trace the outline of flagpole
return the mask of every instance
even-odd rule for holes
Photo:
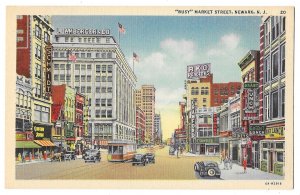
[[[134,57],[133,59],[133,74],[134,72]]]
[[[119,34],[118,32],[119,38],[119,48],[121,48],[120,45],[120,30],[118,30]]]

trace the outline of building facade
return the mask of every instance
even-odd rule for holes
[[[145,143],[145,135],[146,125],[145,114],[141,108],[137,107],[136,110],[136,142],[139,146],[140,145]]]
[[[260,98],[263,103],[260,110],[261,120],[262,118],[261,124],[265,125],[265,139],[260,141],[260,166],[261,170],[281,175],[285,175],[285,99],[285,54],[286,30],[285,17],[281,16],[273,16],[269,17],[262,17],[261,32],[261,55],[261,67],[260,72],[263,77],[260,81],[260,89],[262,92]]]
[[[135,142],[135,112],[135,94],[136,78],[125,57],[109,30],[81,29],[66,29],[58,29],[55,35],[54,42],[54,60],[53,80],[54,84],[66,84],[70,86],[86,96],[89,101],[89,124],[88,126],[92,141],[92,144],[96,145],[99,143],[106,143],[111,140],[125,140]]]
[[[161,119],[161,115],[159,114],[155,114],[154,119],[154,141],[157,145],[158,144],[162,143],[162,132]]]
[[[155,92],[156,90],[154,86],[152,85],[142,85],[140,89],[136,90],[136,94],[137,106],[141,108],[144,112],[145,113],[146,125],[145,139],[145,143],[154,143],[154,125],[155,105]]]

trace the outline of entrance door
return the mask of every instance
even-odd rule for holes
[[[252,151],[253,153],[253,164],[254,168],[259,168],[259,160],[260,162],[259,155],[259,144],[257,143],[253,143]]]
[[[200,144],[200,154],[205,154],[205,144]]]
[[[235,145],[232,149],[232,160],[234,161],[238,161],[238,147],[236,146]]]
[[[274,161],[273,156],[273,152],[269,152],[269,172],[273,172],[273,159]]]

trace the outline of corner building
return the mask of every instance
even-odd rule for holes
[[[63,28],[56,31],[53,43],[54,49],[54,53],[53,81],[55,85],[64,84],[76,89],[76,91],[81,93],[88,97],[89,105],[88,117],[89,117],[88,130],[92,145],[98,145],[98,143],[107,143],[107,141],[126,140],[124,141],[135,142],[135,133],[136,129],[135,118],[136,111],[135,100],[135,89],[137,79],[125,58],[114,37],[110,34],[110,30],[80,29],[73,29]],[[76,61],[69,60],[70,53],[76,55]]]

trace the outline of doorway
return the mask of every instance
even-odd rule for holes
[[[269,172],[272,172],[273,174],[273,163],[274,159],[273,158],[273,153],[275,152],[269,152]]]

